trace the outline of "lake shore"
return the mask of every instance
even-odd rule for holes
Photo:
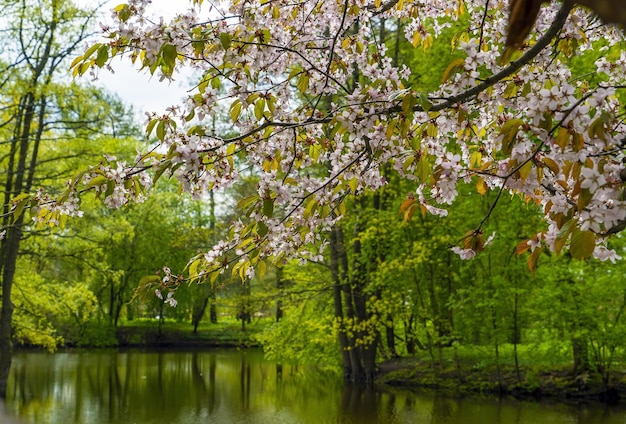
[[[187,328],[176,326],[164,326],[160,328],[156,326],[134,326],[128,325],[116,328],[116,339],[119,347],[148,347],[152,348],[167,347],[194,348],[215,348],[220,347],[231,348],[260,347],[254,336],[259,331],[255,326],[251,326],[244,330],[237,324],[221,324],[212,326],[206,326],[193,333]]]
[[[614,404],[626,402],[626,372],[613,372],[607,384],[598,373],[590,372],[575,375],[567,368],[548,370],[535,370],[520,368],[519,373],[511,366],[497,366],[493,365],[481,367],[448,363],[434,365],[432,361],[409,357],[403,357],[386,361],[380,364],[380,370],[377,380],[377,384],[408,389],[417,389],[426,388],[457,395],[484,394],[536,400],[547,399],[571,402],[597,401]]]
[[[613,370],[606,382],[598,372],[589,371],[575,375],[570,367],[539,364],[519,368],[519,372],[509,363],[498,366],[488,359],[483,363],[468,359],[455,360],[449,354],[439,362],[421,354],[415,357],[401,357],[381,362],[376,382],[380,385],[411,390],[426,388],[453,395],[473,395],[506,396],[527,400],[541,400],[546,399],[569,402],[597,401],[613,404],[617,403],[626,404],[626,372],[620,369]],[[85,345],[69,345],[65,347],[78,347],[87,349],[107,347],[128,348],[174,348],[178,349],[217,348],[261,348],[256,336],[264,327],[263,322],[254,322],[242,329],[241,324],[235,321],[201,326],[194,334],[187,325],[179,323],[166,323],[160,327],[156,321],[137,321],[117,328],[111,338],[111,344]]]

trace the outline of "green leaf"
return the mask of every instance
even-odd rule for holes
[[[576,220],[571,219],[564,224],[559,231],[555,239],[554,249],[557,254],[559,254],[566,243],[570,235],[575,228]]]
[[[103,67],[109,58],[109,46],[107,45],[103,45],[98,49],[98,53],[95,62],[98,67]]]
[[[220,43],[223,49],[226,50],[231,46],[233,37],[232,34],[226,32],[222,32],[219,36],[220,40]]]
[[[427,112],[432,108],[432,104],[426,94],[422,94],[420,97],[420,103],[424,111]]]
[[[148,123],[146,127],[146,133],[148,137],[150,136],[155,126],[159,121],[159,120],[155,118],[156,119],[151,119]]]
[[[403,163],[403,169],[405,173],[409,167],[414,163],[415,159],[415,155],[410,155]]]
[[[411,114],[416,103],[416,99],[411,93],[407,93],[404,97],[402,101],[402,110],[405,115],[409,115]]]
[[[243,211],[245,211],[255,205],[258,200],[259,200],[259,196],[257,195],[252,195],[242,198],[237,204],[237,209],[239,209]]]
[[[28,202],[27,201],[30,197],[30,195],[26,193],[22,193],[14,198],[12,201],[15,205],[15,207],[13,210],[13,223],[15,223],[19,218],[22,214],[26,205]]]
[[[203,54],[205,45],[204,41],[200,40],[196,40],[192,42],[192,46],[197,56],[201,56]]]
[[[155,184],[162,175],[171,165],[171,161],[172,160],[168,159],[163,161],[157,166],[153,180]]]
[[[90,189],[94,187],[98,187],[106,183],[109,180],[104,176],[102,174],[91,179],[87,185],[86,189]]]
[[[311,216],[317,208],[318,204],[314,197],[312,196],[307,199],[305,209],[303,215],[304,218],[307,218]]]
[[[149,275],[142,277],[139,282],[139,286],[147,285],[152,283],[159,282],[161,281],[161,277],[158,275]]]
[[[591,192],[588,188],[583,188],[577,198],[577,208],[579,212],[583,210],[591,201],[594,195]]]
[[[178,54],[175,46],[171,44],[165,44],[162,49],[162,56],[163,64],[162,69],[166,75],[171,75],[175,67],[176,63],[176,59]]]
[[[415,174],[421,183],[426,183],[428,182],[431,170],[430,169],[430,165],[426,157],[422,157],[416,164],[416,170]]]
[[[165,136],[165,121],[161,120],[160,120],[156,128],[156,135],[159,140],[163,141]]]
[[[114,8],[114,10],[117,14],[121,21],[124,22],[128,20],[130,18],[131,14],[131,10],[128,4],[120,4]]]
[[[386,136],[387,140],[390,140],[393,136],[396,130],[397,126],[397,119],[393,117],[388,123],[386,130]]]
[[[572,234],[570,245],[570,253],[573,258],[581,260],[589,257],[593,254],[596,244],[595,234],[591,231],[575,230]]]
[[[85,61],[85,62],[82,63],[78,71],[78,74],[82,75],[86,73],[89,69],[91,65],[90,62]]]
[[[273,216],[274,206],[274,201],[275,200],[270,197],[268,197],[263,199],[263,215],[264,215],[270,218]]]
[[[217,270],[212,270],[210,274],[210,281],[211,285],[213,285],[221,274],[220,273],[220,269],[215,269]]]

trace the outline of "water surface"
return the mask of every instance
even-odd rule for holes
[[[16,354],[9,383],[5,413],[23,424],[178,424],[214,423],[219,424],[322,424],[326,423],[357,424],[406,424],[410,423],[447,424],[626,424],[626,409],[599,404],[571,405],[475,397],[451,397],[429,392],[415,394],[411,391],[361,387],[344,383],[340,378],[309,367],[282,366],[263,359],[261,351],[207,350],[203,351],[165,352],[117,351],[59,353],[53,354],[29,352]],[[10,419],[3,415],[0,407],[0,422]]]

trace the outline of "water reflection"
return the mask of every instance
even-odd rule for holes
[[[574,406],[475,398],[468,399],[440,396],[430,393],[418,394],[345,384],[337,377],[321,373],[309,368],[280,365],[263,360],[261,351],[216,350],[188,352],[161,352],[117,351],[48,354],[44,353],[23,353],[16,356],[9,384],[6,410],[24,423],[48,424],[71,423],[107,424],[196,423],[273,423],[401,424],[410,423],[437,424],[504,424],[569,423],[609,424],[626,422],[626,412],[619,408],[608,408],[601,405]],[[5,418],[0,409],[0,423]]]

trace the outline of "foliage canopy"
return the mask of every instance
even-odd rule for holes
[[[228,187],[249,171],[259,176],[256,193],[241,200],[228,237],[190,260],[185,279],[214,282],[227,266],[244,280],[291,256],[317,261],[326,245],[320,239],[346,214],[348,200],[386,186],[390,172],[414,183],[410,194],[399,207],[407,221],[417,212],[446,215],[445,207],[458,198],[458,183],[472,183],[480,194],[496,191],[496,198],[477,227],[461,229],[452,250],[468,259],[486,247],[483,226],[506,191],[540,206],[547,226],[519,243],[517,253],[530,252],[529,265],[533,270],[542,251],[568,251],[576,259],[616,260],[619,256],[607,247],[605,238],[622,230],[626,224],[624,189],[623,141],[626,137],[620,93],[626,77],[626,53],[620,51],[624,34],[616,27],[598,24],[595,14],[570,2],[548,2],[523,22],[534,29],[526,42],[524,32],[511,32],[516,7],[532,2],[439,1],[419,3],[348,0],[311,2],[265,1],[233,1],[222,4],[193,1],[192,7],[169,21],[149,19],[149,1],[136,0],[114,7],[112,23],[103,26],[104,41],[95,43],[72,62],[73,75],[95,74],[115,57],[123,55],[167,81],[183,66],[194,69],[199,77],[183,104],[149,117],[145,133],[157,135],[158,146],[138,156],[134,163],[118,162],[104,163],[76,176],[63,196],[42,209],[70,215],[81,191],[95,190],[109,206],[118,207],[143,196],[156,180],[170,175],[178,180],[181,189],[199,197]],[[459,29],[451,41],[454,57],[441,74],[441,86],[429,92],[409,85],[413,71],[399,55],[389,54],[390,41],[378,27],[384,21],[395,27],[414,50],[428,50],[437,44],[440,33],[455,22]],[[572,74],[572,58],[592,50],[596,71],[592,76]],[[212,122],[221,104],[227,108],[234,133],[226,134]],[[145,281],[175,289],[184,277],[168,276]],[[15,201],[17,211],[23,202],[36,200],[25,195]],[[52,218],[40,212],[34,218],[44,222]]]

